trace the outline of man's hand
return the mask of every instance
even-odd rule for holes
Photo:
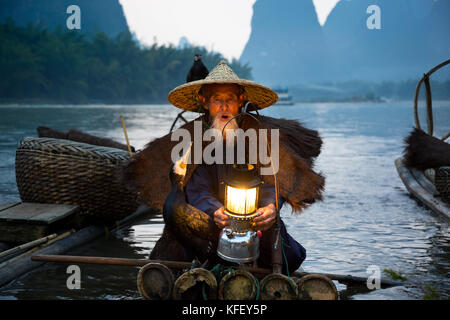
[[[268,206],[260,208],[258,210],[259,215],[254,218],[253,221],[253,227],[256,231],[257,230],[265,231],[271,228],[272,226],[276,221],[276,214],[275,205],[272,203],[268,205]]]
[[[219,229],[223,229],[225,227],[229,225],[229,217],[224,212],[224,207],[222,206],[221,208],[217,209],[214,213],[214,221],[216,225],[217,225]]]

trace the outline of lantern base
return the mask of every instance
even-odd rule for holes
[[[217,255],[221,258],[227,261],[237,263],[247,263],[252,262],[258,259],[259,255],[259,239],[254,231],[250,230],[243,233],[237,233],[233,232],[230,228],[224,228],[220,233],[218,245],[217,250]]]

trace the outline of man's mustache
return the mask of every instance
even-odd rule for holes
[[[233,116],[233,114],[231,112],[227,111],[220,111],[216,114],[215,118],[218,118],[216,117],[221,118],[223,116],[228,116],[230,120]]]

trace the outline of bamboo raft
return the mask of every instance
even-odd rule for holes
[[[84,245],[104,235],[107,229],[113,231],[125,226],[139,218],[154,213],[153,209],[142,205],[132,214],[116,222],[106,226],[92,225],[77,225],[75,229],[71,216],[78,212],[78,207],[63,205],[50,205],[31,203],[3,206],[14,210],[6,210],[0,211],[0,228],[3,222],[5,232],[2,234],[6,240],[15,240],[15,242],[0,242],[3,246],[0,252],[0,287],[5,286],[19,277],[43,265],[45,262],[31,260],[32,255],[55,255],[62,254],[76,247]],[[36,230],[40,231],[53,232],[40,238],[36,238]],[[24,243],[18,239],[30,239],[32,235],[34,240]],[[12,236],[17,230],[21,231],[21,237]],[[44,208],[52,208],[52,211],[42,210]],[[66,225],[57,222],[59,221],[67,222]],[[28,220],[24,219],[28,214]]]
[[[48,262],[127,266],[141,267],[137,279],[137,286],[143,298],[150,300],[213,300],[217,299],[230,300],[337,300],[339,295],[333,280],[351,287],[367,288],[367,278],[344,275],[324,273],[293,272],[290,276],[274,273],[271,269],[258,268],[242,265],[238,267],[228,267],[216,266],[211,270],[200,268],[194,268],[190,262],[176,261],[166,261],[142,259],[128,259],[122,258],[34,254],[30,259],[34,261]],[[404,285],[404,283],[384,279],[380,279],[381,288]]]

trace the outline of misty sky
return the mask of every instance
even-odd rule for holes
[[[166,44],[171,43],[177,45],[181,36],[186,36],[191,44],[203,46],[210,50],[218,51],[228,58],[239,58],[248,40],[251,30],[252,7],[256,0],[161,0],[152,1],[132,0],[120,0],[124,10],[131,31],[136,33],[139,40],[143,43],[149,45],[154,43],[155,38],[158,44]],[[329,13],[339,0],[313,0],[318,17],[319,23],[323,25]]]

